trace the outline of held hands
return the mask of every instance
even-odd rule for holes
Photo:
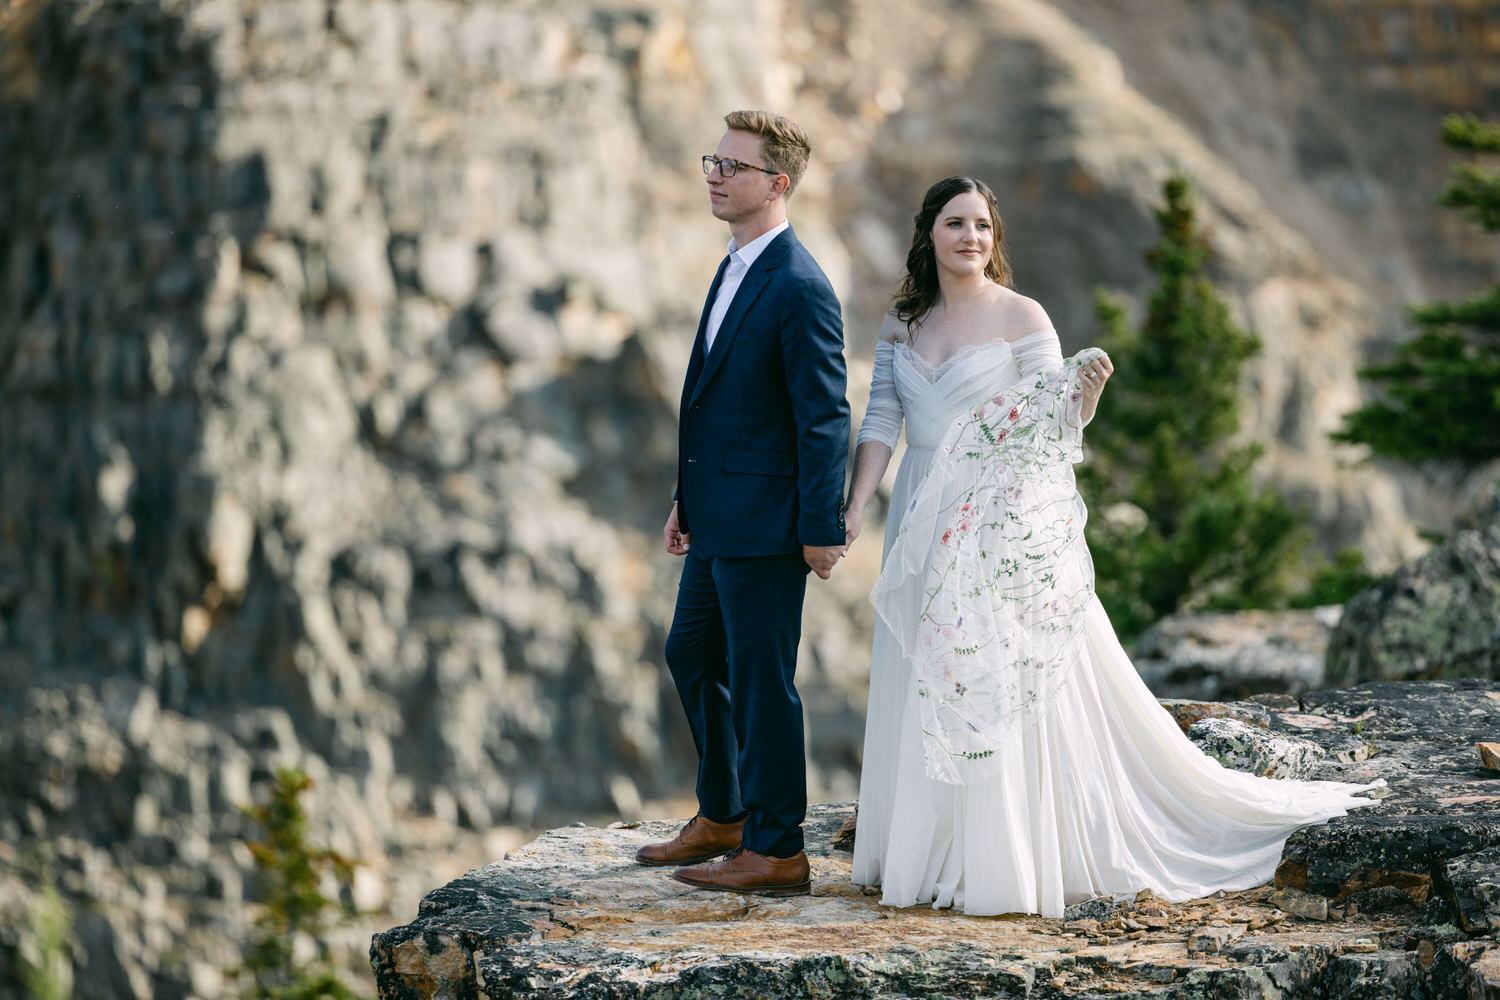
[[[846,530],[846,539],[843,545],[825,546],[803,546],[804,560],[821,579],[829,579],[832,571],[838,560],[846,555],[849,548],[860,533],[862,522],[862,508],[846,507],[843,513]]]
[[[1081,416],[1084,423],[1088,423],[1095,414],[1098,402],[1105,384],[1114,370],[1112,362],[1105,354],[1079,368],[1079,382],[1083,395],[1081,410]]]
[[[803,545],[803,552],[804,561],[820,578],[826,580],[830,578],[832,570],[845,551],[846,545],[818,546]]]
[[[803,547],[804,562],[822,579],[829,579],[833,568],[845,552],[847,545],[817,546],[804,546]],[[690,535],[680,530],[678,518],[678,506],[674,503],[664,526],[663,533],[666,550],[670,554],[680,556],[685,555],[690,548]]]
[[[685,555],[690,547],[690,534],[680,531],[678,517],[678,505],[674,502],[663,530],[666,549],[668,553],[679,556]]]

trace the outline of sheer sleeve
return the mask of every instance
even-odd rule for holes
[[[894,344],[887,340],[881,340],[876,347],[869,402],[857,439],[857,446],[869,441],[877,441],[894,449],[902,428],[903,412],[893,377]]]
[[[1063,357],[1059,338],[1055,330],[1049,329],[1035,332],[1012,342],[1012,352],[1020,369],[1022,376],[1028,378],[1040,372],[1055,370],[1063,366]]]

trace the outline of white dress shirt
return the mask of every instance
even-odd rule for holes
[[[789,222],[785,221],[738,249],[732,237],[725,250],[730,258],[709,316],[705,332],[705,355],[711,350],[718,331],[744,276],[767,245],[789,226]]]

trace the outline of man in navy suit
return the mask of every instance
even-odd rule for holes
[[[643,865],[681,866],[672,877],[701,888],[780,895],[809,893],[810,879],[801,826],[807,806],[801,703],[793,683],[807,572],[827,579],[844,550],[843,491],[850,427],[840,305],[826,277],[789,228],[785,204],[803,174],[811,148],[797,124],[763,111],[726,114],[727,131],[714,154],[703,158],[712,213],[729,224],[732,238],[704,307],[688,368],[681,404],[677,493],[664,532],[668,552],[686,557],[665,657],[682,700],[700,758],[697,814],[671,841],[645,846],[636,856]]]

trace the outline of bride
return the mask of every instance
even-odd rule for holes
[[[872,598],[877,608],[853,875],[857,883],[882,886],[882,904],[957,907],[970,915],[1018,912],[1058,916],[1072,902],[1148,889],[1175,901],[1268,882],[1290,832],[1374,801],[1354,794],[1376,785],[1265,779],[1223,768],[1188,740],[1139,679],[1093,592],[1093,573],[1082,531],[1086,513],[1074,487],[1071,463],[1081,460],[1081,435],[1114,368],[1105,354],[1092,348],[1064,361],[1057,335],[1040,304],[1013,291],[994,194],[979,180],[953,176],[930,187],[917,216],[904,278],[877,345],[869,408],[861,427],[845,522],[852,545],[905,423],[907,450],[896,475],[886,527],[883,571]]]

